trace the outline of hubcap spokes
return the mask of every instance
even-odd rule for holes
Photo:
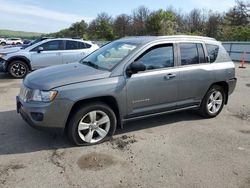
[[[23,65],[19,63],[16,63],[12,65],[11,69],[12,73],[14,73],[17,77],[21,77],[22,76],[26,73],[26,69]]]
[[[78,133],[81,139],[86,142],[90,143],[94,143],[99,141],[103,139],[108,134],[110,127],[110,120],[108,116],[105,112],[101,111],[92,111],[88,113],[80,120],[80,121],[78,125]]]
[[[222,95],[220,91],[215,91],[210,95],[207,105],[208,111],[213,114],[217,113],[220,109],[222,105],[223,99]]]

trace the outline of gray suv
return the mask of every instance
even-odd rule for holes
[[[70,140],[77,145],[89,145],[99,143],[111,137],[118,126],[123,127],[124,122],[131,120],[188,109],[197,109],[203,117],[210,118],[217,116],[228,101],[228,97],[234,90],[236,83],[234,64],[221,44],[212,38],[189,36],[173,36],[155,37],[135,37],[125,38],[111,42],[88,56],[78,63],[50,67],[33,72],[24,79],[20,92],[17,98],[17,110],[28,124],[36,128],[54,130],[67,133]]]

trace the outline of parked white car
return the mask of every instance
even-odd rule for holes
[[[7,38],[5,42],[5,45],[18,45],[23,44],[23,42],[21,38]]]
[[[6,40],[4,38],[0,38],[0,45],[4,46],[5,44],[6,46]]]
[[[90,41],[86,41],[78,39],[54,38],[52,39],[47,39],[37,43],[33,45],[22,48],[14,48],[4,49],[0,50],[0,65],[2,63],[3,71],[8,73],[15,78],[21,78],[25,77],[28,72],[38,69],[53,65],[65,64],[79,61],[100,47],[98,45],[94,44]]]

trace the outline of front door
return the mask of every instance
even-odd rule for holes
[[[57,65],[62,64],[62,59],[63,45],[63,41],[61,40],[54,40],[42,44],[36,47],[32,50],[31,51],[31,64],[33,69],[37,69],[53,65]],[[38,48],[41,47],[43,48],[43,51],[40,51],[39,53]]]
[[[176,107],[176,101],[178,97],[177,88],[178,90],[178,84],[179,74],[176,68],[174,68],[174,48],[173,44],[160,44],[162,45],[157,45],[150,48],[140,55],[136,60],[137,61],[143,63],[146,67],[145,71],[134,74],[130,77],[127,78],[127,85],[126,83],[127,91],[127,118],[131,118],[135,116],[145,115],[155,113],[157,113],[169,110],[174,110]]]

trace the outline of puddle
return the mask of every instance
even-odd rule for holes
[[[240,130],[239,132],[243,133],[244,134],[250,134],[250,130]]]
[[[250,120],[250,110],[244,105],[240,108],[240,112],[238,114],[232,115],[240,119],[245,120]]]
[[[111,155],[94,152],[91,153],[86,155],[85,155],[80,158],[79,159],[77,163],[80,169],[85,170],[85,169],[90,170],[100,170],[116,164],[117,162],[117,160],[112,156]]]
[[[124,150],[129,148],[131,145],[132,144],[138,141],[133,137],[135,136],[131,136],[123,135],[123,136],[113,139],[110,142],[111,144],[114,149]]]

